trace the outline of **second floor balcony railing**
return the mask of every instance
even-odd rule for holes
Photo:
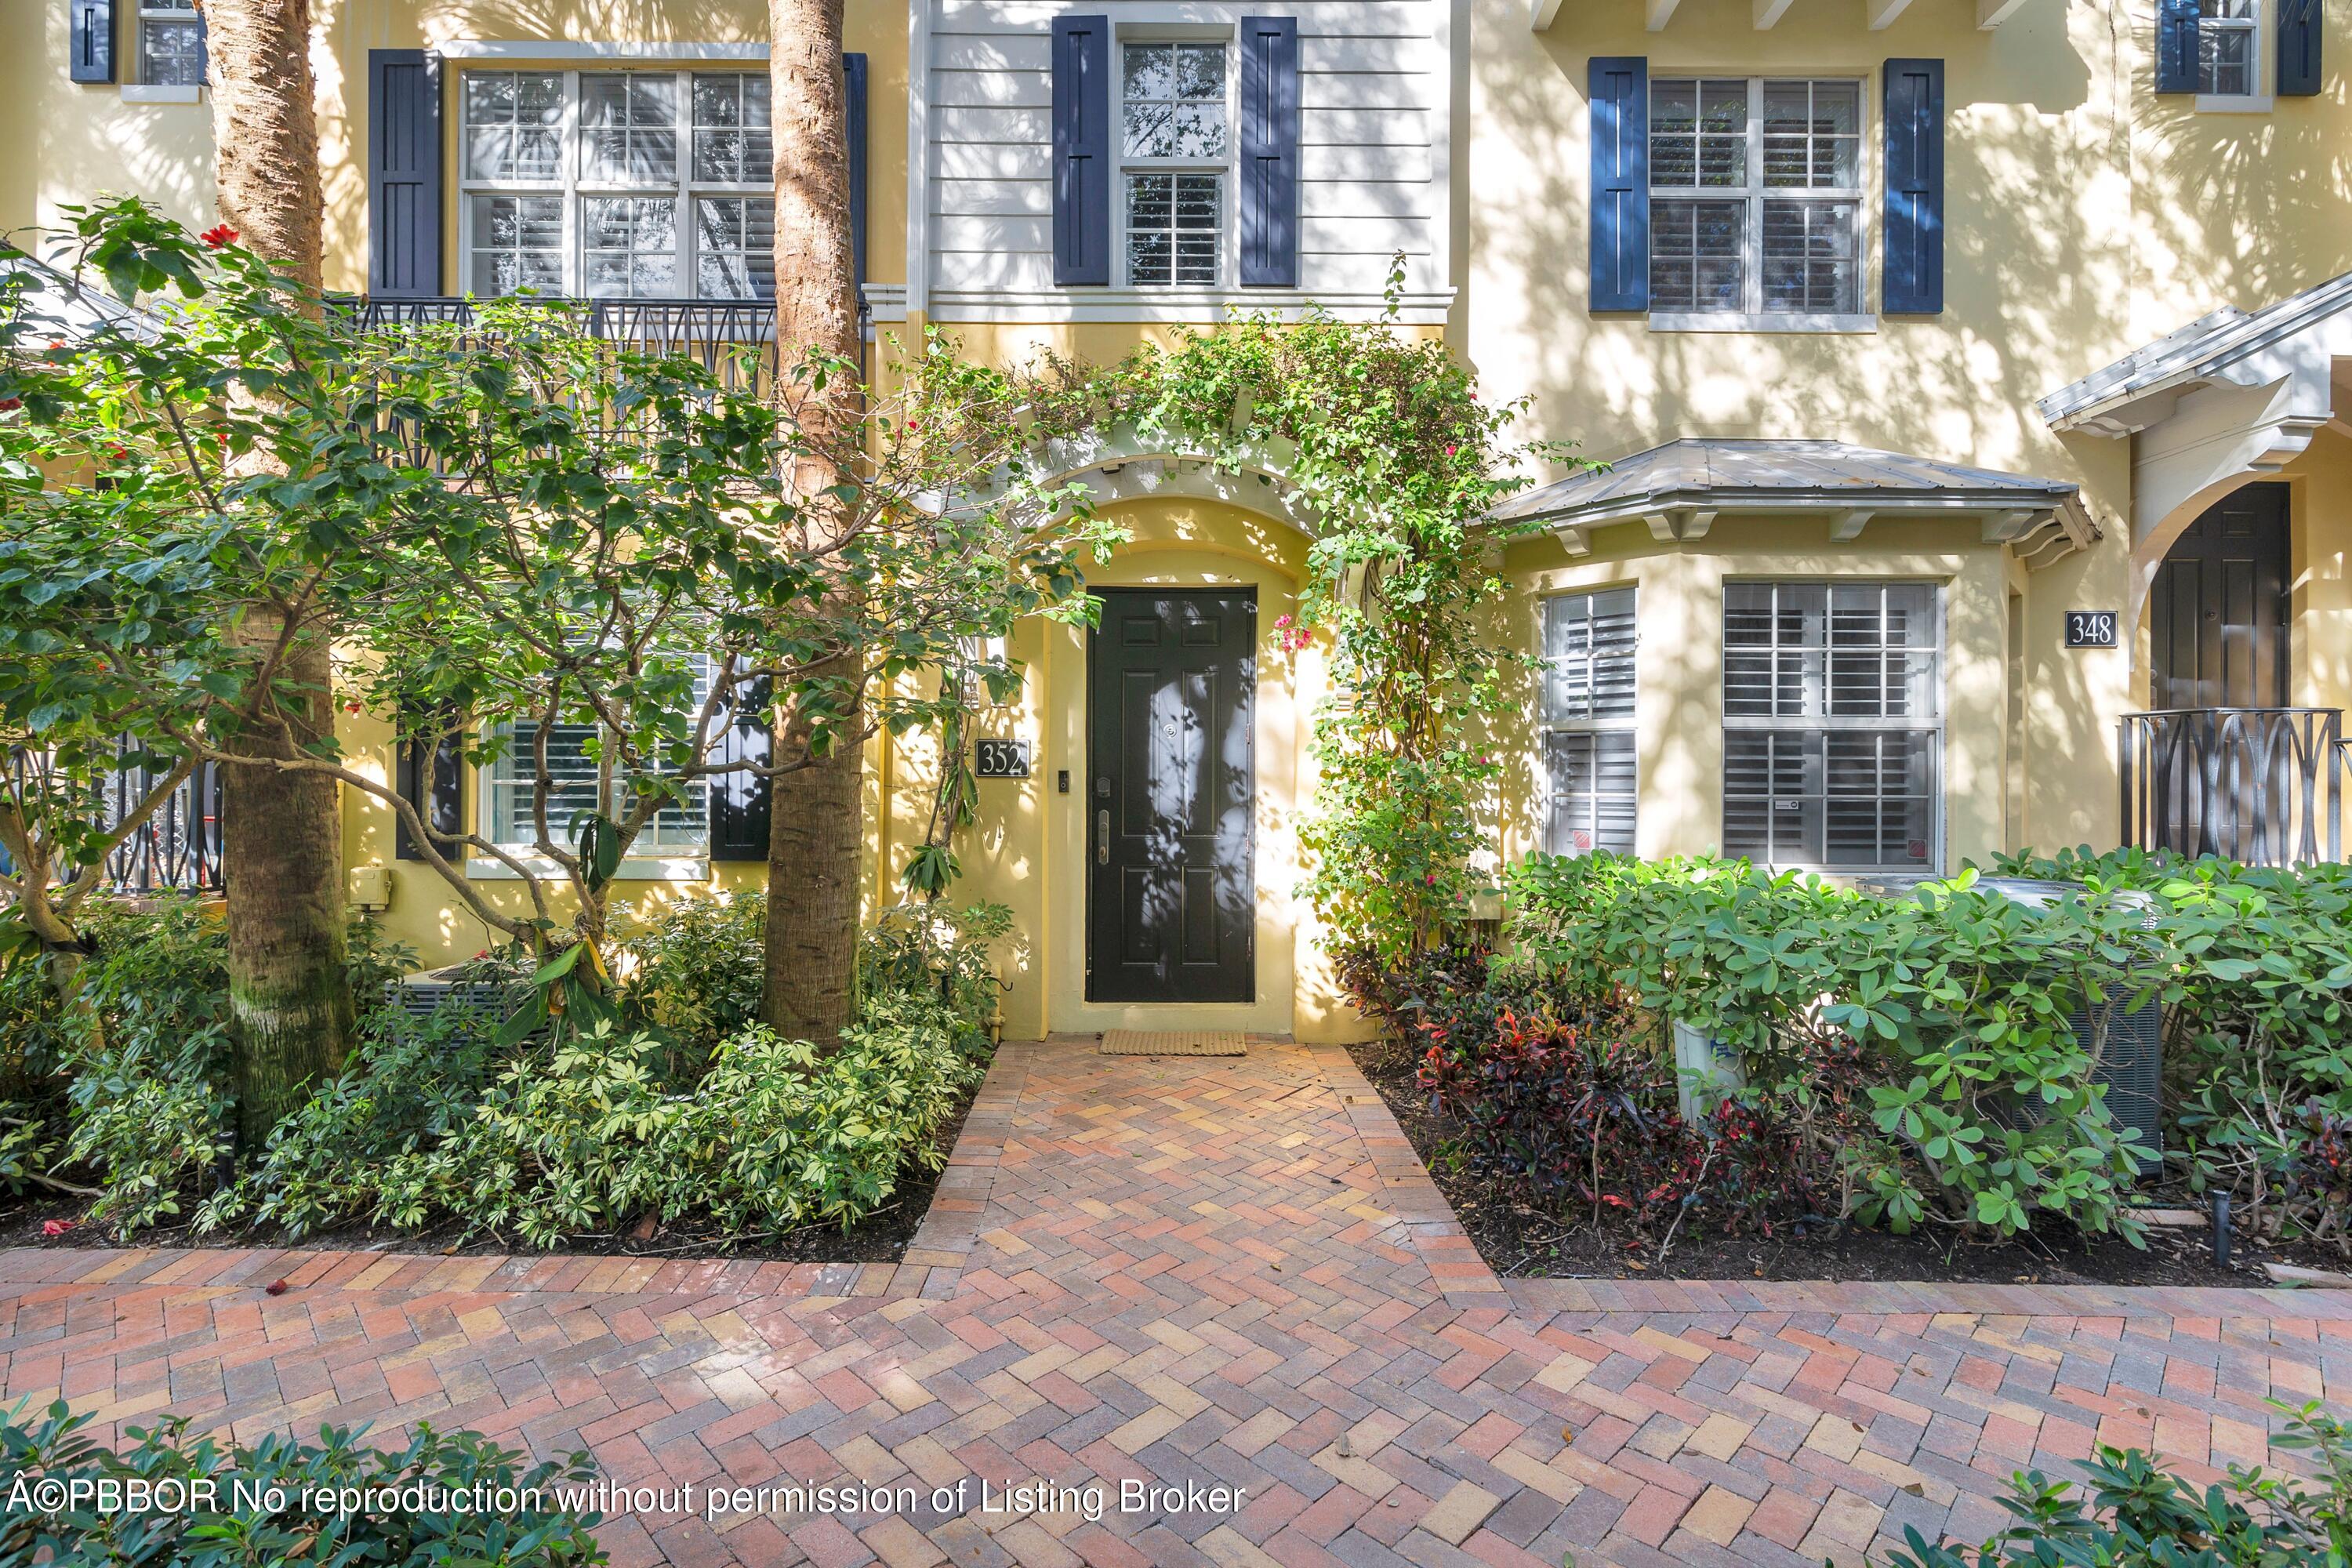
[[[2211,854],[2253,865],[2282,866],[2342,859],[2341,809],[2348,758],[2340,710],[2311,708],[2210,708],[2126,714],[2119,728],[2123,841],[2193,857]]]
[[[549,300],[548,306],[580,310],[588,336],[646,354],[687,356],[705,366],[728,391],[765,391],[771,386],[777,369],[775,304],[772,299],[649,300]],[[400,299],[352,299],[339,302],[361,331],[373,332],[426,324],[471,325],[476,319],[475,302],[461,296]]]

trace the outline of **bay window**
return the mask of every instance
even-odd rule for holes
[[[591,72],[479,70],[465,73],[461,92],[461,243],[467,288],[479,297],[519,292],[615,299],[750,299],[773,295],[773,209],[769,78],[763,72],[649,70]]]
[[[1870,582],[1747,582],[1727,584],[1724,592],[1724,850],[1768,865],[1824,868],[1933,871],[1939,861],[1942,663],[1940,603],[1932,584]]]
[[[1542,714],[1547,794],[1544,847],[1552,854],[1570,855],[1601,850],[1632,855],[1635,848],[1637,777],[1634,725],[1636,625],[1634,588],[1627,587],[1556,596],[1543,603]]]

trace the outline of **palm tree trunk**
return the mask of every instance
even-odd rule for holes
[[[268,1131],[341,1067],[354,1013],[345,964],[341,829],[337,787],[331,778],[234,763],[224,773],[223,864],[227,909],[228,965],[240,1135],[248,1157],[257,1153]],[[314,298],[320,280],[322,204],[311,68],[310,0],[211,0],[205,5],[219,213],[245,244],[286,271]],[[262,692],[222,744],[234,755],[286,758],[333,732],[331,651],[322,633],[299,627],[279,665],[287,692],[279,701]],[[257,605],[248,614],[244,637],[257,651],[273,646],[285,626],[278,613]]]
[[[775,264],[778,342],[783,365],[809,349],[856,364],[862,358],[850,219],[846,97],[842,68],[843,0],[770,0],[774,117]],[[776,777],[772,793],[762,1018],[781,1033],[830,1046],[851,1019],[862,845],[862,747],[846,743],[813,765]],[[843,435],[854,427],[856,388],[836,378],[824,393],[810,395],[801,416],[821,451],[839,452]],[[841,476],[827,460],[799,463],[794,482],[808,509],[808,542],[824,544],[835,506],[824,495]],[[807,742],[803,725],[789,723],[779,756],[798,756]]]

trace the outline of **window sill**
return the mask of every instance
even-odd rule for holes
[[[1647,317],[1650,331],[1663,332],[1783,333],[1868,333],[1876,331],[1877,319],[1871,314],[1771,314],[1753,315],[1706,312],[1652,312]]]
[[[2274,110],[2274,98],[2268,94],[2231,95],[2199,93],[2195,99],[2194,109],[2200,113],[2270,114]]]
[[[614,881],[656,881],[708,882],[710,875],[709,861],[701,858],[624,858],[614,873]],[[463,862],[467,880],[520,880],[516,871],[501,862],[474,853]],[[561,879],[564,873],[557,862],[531,854],[516,853],[516,858],[532,875]]]
[[[127,104],[195,104],[201,101],[203,88],[193,85],[125,84],[120,89],[121,101]]]

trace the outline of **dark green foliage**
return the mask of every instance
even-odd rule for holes
[[[2278,1475],[2231,1466],[2228,1482],[2197,1489],[2143,1452],[2102,1447],[2093,1459],[2079,1462],[2083,1481],[2056,1483],[2039,1471],[2019,1474],[2003,1505],[2018,1521],[2002,1533],[1973,1546],[1949,1542],[1930,1544],[1915,1530],[1906,1530],[1906,1546],[1883,1558],[1884,1568],[2339,1568],[2352,1558],[2352,1447],[2344,1426],[2315,1402],[2289,1414],[2288,1429],[2273,1445],[2312,1455],[2315,1477]]]
[[[366,1429],[322,1428],[315,1444],[273,1434],[257,1445],[222,1446],[210,1436],[190,1440],[186,1417],[125,1430],[131,1445],[118,1455],[91,1442],[80,1430],[90,1419],[58,1402],[29,1424],[22,1402],[0,1417],[0,1468],[8,1489],[0,1498],[0,1568],[135,1563],[155,1568],[231,1568],[235,1565],[496,1565],[499,1568],[563,1568],[605,1562],[591,1532],[601,1516],[565,1505],[557,1489],[584,1488],[595,1474],[585,1454],[534,1466],[472,1432],[444,1434],[421,1422],[406,1447],[384,1451],[363,1444]],[[51,1506],[47,1493],[61,1483],[65,1493]],[[144,1496],[126,1489],[137,1482],[152,1489]],[[353,1490],[392,1497],[336,1496]]]

